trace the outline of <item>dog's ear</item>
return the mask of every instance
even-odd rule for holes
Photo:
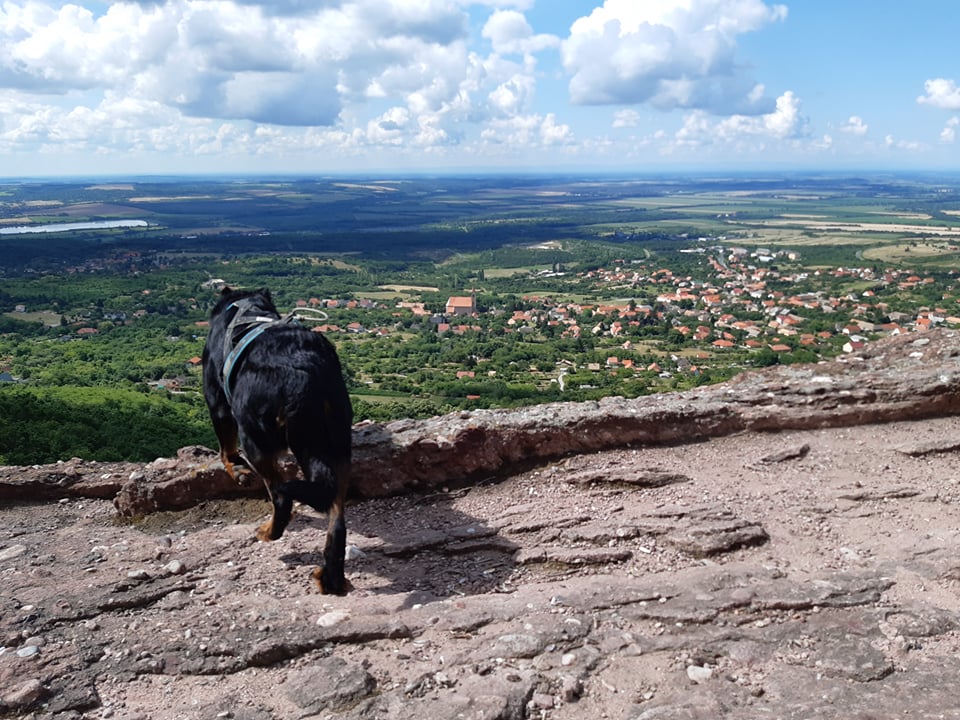
[[[263,296],[268,302],[273,303],[272,297],[269,289],[265,287],[261,287],[257,292]]]
[[[226,285],[225,284],[221,291],[221,296],[225,296],[233,292],[233,290],[230,286]]]

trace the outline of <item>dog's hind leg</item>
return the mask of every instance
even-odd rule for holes
[[[344,466],[334,470],[337,481],[337,493],[328,511],[328,527],[323,555],[324,565],[315,569],[312,574],[321,593],[343,595],[353,589],[351,583],[345,577],[346,525],[345,518],[345,503],[348,486],[349,468]]]
[[[286,491],[287,485],[277,463],[277,456],[265,455],[255,452],[250,452],[250,462],[255,471],[263,478],[272,506],[272,513],[270,519],[258,527],[255,534],[260,541],[270,541],[279,539],[292,518],[293,497]]]
[[[349,461],[333,466],[328,462],[315,458],[304,458],[305,479],[290,481],[276,489],[285,496],[308,505],[319,511],[328,514],[328,526],[323,554],[324,564],[313,571],[312,576],[317,583],[321,593],[343,595],[353,588],[345,578],[344,567],[346,544],[345,504],[349,483]]]
[[[323,553],[324,565],[313,570],[311,575],[317,584],[319,591],[324,594],[344,595],[354,588],[346,578],[345,572],[346,529],[343,498],[338,497],[329,509],[329,521],[325,546]]]

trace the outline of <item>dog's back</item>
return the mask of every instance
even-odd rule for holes
[[[334,464],[349,462],[351,449],[352,406],[342,376],[342,369],[333,345],[323,335],[295,325],[279,324],[268,328],[245,352],[233,371],[232,404],[244,438],[254,440],[261,449],[274,454],[289,448],[301,463],[316,454]]]
[[[265,481],[274,506],[272,518],[258,529],[257,536],[264,541],[280,538],[289,520],[294,499],[330,515],[324,567],[313,574],[323,592],[343,593],[348,588],[343,572],[346,530],[342,512],[349,480],[352,431],[352,408],[335,347],[321,334],[281,319],[267,289],[252,291],[225,290],[211,314],[211,323],[203,358],[205,396],[220,445],[221,457],[229,473],[234,474],[236,465],[249,464]],[[303,477],[286,481],[278,467],[278,457],[288,449],[296,456]]]

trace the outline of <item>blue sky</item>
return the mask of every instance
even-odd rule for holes
[[[814,0],[780,3],[757,0],[189,0],[56,3],[45,0],[1,0],[0,5],[0,176],[92,174],[548,171],[837,170],[953,170],[960,167],[960,55],[956,51],[956,1]]]

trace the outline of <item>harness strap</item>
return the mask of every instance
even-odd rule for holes
[[[284,322],[279,317],[262,315],[262,308],[258,308],[253,300],[249,298],[244,298],[228,305],[227,309],[236,308],[236,312],[226,330],[224,338],[224,365],[222,369],[222,383],[227,402],[232,405],[232,394],[231,390],[232,374],[235,366],[249,345],[264,331],[273,324]],[[242,334],[237,340],[233,340],[239,330],[243,330]]]
[[[223,380],[223,388],[228,404],[232,405],[231,379],[232,373],[235,365],[249,345],[269,327],[274,324],[282,321],[273,319],[257,325],[250,330],[244,335],[227,356],[225,360],[222,374]]]

